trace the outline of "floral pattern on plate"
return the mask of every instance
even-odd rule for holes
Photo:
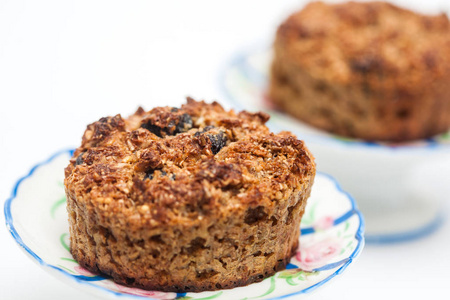
[[[58,152],[46,161],[35,166],[28,175],[20,179],[15,186],[11,198],[5,202],[5,212],[7,227],[16,241],[26,253],[39,263],[46,270],[63,280],[104,298],[126,297],[169,300],[174,299],[243,299],[273,299],[290,295],[304,294],[321,286],[337,275],[342,273],[347,267],[360,253],[364,244],[363,230],[364,224],[361,214],[357,209],[354,200],[338,186],[335,180],[326,174],[317,174],[311,196],[306,209],[301,226],[300,248],[291,260],[286,269],[258,283],[232,289],[198,293],[170,293],[132,288],[116,284],[110,279],[92,273],[78,265],[69,253],[69,239],[67,218],[65,206],[66,202],[62,180],[63,170],[72,154],[72,150]]]

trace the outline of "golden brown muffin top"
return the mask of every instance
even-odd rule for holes
[[[295,64],[308,70],[312,77],[347,84],[353,84],[368,80],[372,84],[389,89],[390,85],[412,90],[417,86],[421,88],[424,82],[430,82],[449,72],[450,64],[450,31],[449,20],[445,14],[433,16],[422,15],[384,2],[350,2],[338,4],[327,4],[320,2],[314,2],[309,4],[302,10],[291,15],[279,28],[277,34],[277,42],[281,47],[285,47],[285,55],[293,59]]]
[[[251,207],[264,206],[268,208],[276,206],[279,199],[299,190],[303,181],[316,171],[313,158],[302,142],[289,132],[273,133],[264,125],[270,116],[261,112],[257,113],[226,111],[216,102],[209,104],[188,98],[187,103],[178,108],[170,107],[158,107],[146,112],[141,108],[125,120],[119,115],[103,118],[87,126],[81,145],[75,152],[65,172],[66,193],[80,204],[95,211],[100,223],[121,223],[126,222],[127,226],[143,226],[154,227],[164,224],[194,223],[204,218],[218,218]]]

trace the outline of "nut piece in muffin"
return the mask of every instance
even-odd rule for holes
[[[270,117],[264,113],[257,113],[226,111],[216,102],[209,104],[188,98],[187,104],[177,107],[158,107],[146,112],[141,108],[125,120],[119,115],[103,118],[89,125],[65,172],[65,183],[70,230],[70,249],[73,256],[82,266],[93,272],[104,274],[125,285],[154,290],[182,292],[211,290],[236,287],[260,281],[285,267],[298,247],[300,230],[299,226],[315,175],[314,159],[304,144],[289,132],[271,133],[264,124]]]
[[[311,125],[339,135],[369,140],[402,141],[426,138],[447,131],[450,127],[450,27],[447,15],[426,16],[382,2],[327,4],[313,1],[300,11],[293,14],[279,27],[276,35],[269,93],[271,99],[280,109]]]

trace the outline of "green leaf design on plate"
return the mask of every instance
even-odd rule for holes
[[[271,276],[273,277],[270,277],[270,286],[267,292],[262,295],[257,298],[263,297],[270,294],[271,293],[275,290],[275,276]]]
[[[63,233],[60,237],[60,242],[63,247],[68,251],[70,252],[70,248],[68,244],[66,243],[65,239],[68,235],[68,233]]]
[[[440,137],[439,135],[439,139],[446,141],[444,140],[450,140],[450,131],[445,133],[443,133]]]
[[[309,226],[313,224],[316,218],[316,210],[318,203],[319,202],[315,202],[307,210],[308,214],[303,216],[301,222],[302,225],[305,226]]]
[[[276,275],[271,277],[270,278],[270,286],[268,290],[263,294],[259,296],[247,298],[248,297],[240,299],[243,300],[256,299],[261,298],[270,294],[275,290],[275,279]],[[265,280],[268,279],[267,277]]]
[[[57,266],[60,268],[61,268],[68,272],[72,274],[77,274],[75,272],[64,266],[58,264]]]
[[[61,257],[59,258],[62,260],[69,261],[70,262],[77,263],[77,264],[79,263],[75,260],[71,258]]]
[[[341,255],[348,250],[353,248],[354,240],[351,240],[341,249],[340,254]]]
[[[287,283],[292,286],[296,286],[296,285],[300,284],[301,281],[306,281],[307,277],[312,275],[316,275],[320,272],[309,272],[298,269],[289,269],[291,270],[286,270],[279,273],[278,278],[286,280],[286,284]]]
[[[66,197],[64,196],[58,200],[51,206],[50,213],[52,218],[54,219],[55,217],[55,213],[58,208],[62,205],[66,203]]]
[[[344,232],[345,232],[349,229],[350,225],[349,221],[346,221],[345,224]]]

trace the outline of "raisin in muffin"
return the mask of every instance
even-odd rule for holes
[[[81,265],[91,271],[111,276],[118,283],[146,289],[181,292],[210,290],[236,287],[259,281],[285,267],[298,247],[300,223],[315,175],[315,165],[312,156],[303,143],[289,132],[271,133],[265,125],[269,116],[263,113],[225,111],[218,103],[197,102],[188,98],[187,103],[178,108],[158,107],[147,112],[140,108],[126,120],[118,115],[101,119],[87,127],[81,143],[65,171],[65,183],[70,230],[70,249],[73,256]]]
[[[274,44],[274,58],[271,71],[270,97],[278,107],[305,122],[317,127],[340,135],[370,140],[403,141],[424,138],[447,131],[450,127],[450,28],[447,15],[426,16],[382,2],[327,4],[320,2],[314,2],[307,5],[303,10],[293,14],[279,27]]]

